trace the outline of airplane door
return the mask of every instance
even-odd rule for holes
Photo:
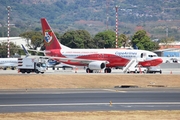
[[[147,55],[146,57],[146,53],[141,53],[140,57],[146,59]]]

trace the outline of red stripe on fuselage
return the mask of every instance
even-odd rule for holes
[[[73,59],[79,59],[92,60],[103,61],[107,61],[110,63],[105,66],[109,67],[124,66],[128,63],[129,60],[112,54],[88,54],[90,55],[83,56],[79,56]],[[61,57],[67,58],[66,57],[62,55],[59,49],[52,49],[54,50],[50,50],[49,53],[45,54],[48,56]],[[70,62],[72,61],[64,62],[63,60],[63,64],[64,63],[72,65],[81,66],[87,65],[88,64],[83,64],[80,62]],[[62,61],[58,59],[56,59],[57,61],[62,62]]]

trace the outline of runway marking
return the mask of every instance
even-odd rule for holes
[[[0,107],[20,107],[35,106],[82,106],[97,105],[110,105],[110,103],[67,103],[63,104],[14,104],[0,105]],[[143,103],[113,103],[112,101],[112,105],[180,105],[180,102],[149,102],[145,103],[147,102]]]
[[[128,91],[123,91],[112,89],[104,89],[102,90],[113,92],[119,92],[126,93]]]

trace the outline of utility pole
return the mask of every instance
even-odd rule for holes
[[[7,56],[9,59],[10,55],[10,49],[9,51],[10,43],[9,39],[10,31],[10,21],[9,23],[10,19],[10,12],[11,8],[12,7],[8,6],[6,8],[8,11],[8,27],[7,40],[7,47],[8,45],[7,50]]]
[[[167,26],[166,28],[166,37],[168,37],[169,32],[167,31],[169,31]]]

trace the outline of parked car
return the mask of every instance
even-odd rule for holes
[[[162,70],[161,70],[160,66],[151,66],[150,68],[149,66],[147,73],[158,73],[162,74]]]

